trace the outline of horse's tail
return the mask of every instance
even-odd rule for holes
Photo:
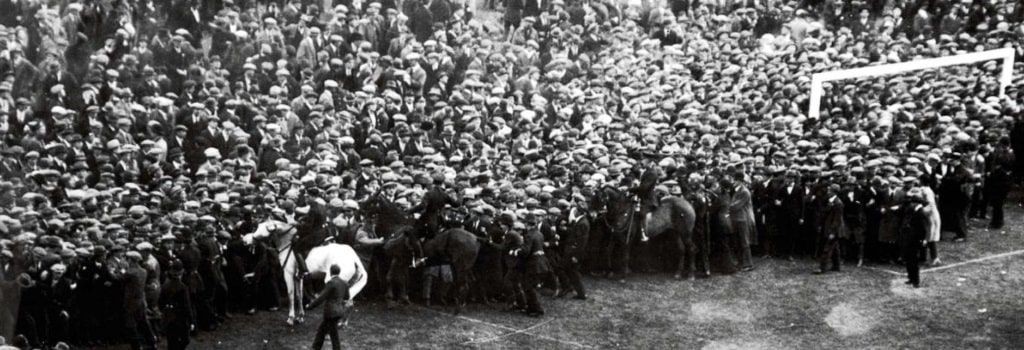
[[[368,281],[368,273],[358,256],[351,247],[345,246],[349,255],[353,257],[354,277],[353,275],[354,282],[350,282],[349,292],[350,298],[354,298],[366,285]]]

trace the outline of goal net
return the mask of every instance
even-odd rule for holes
[[[1014,49],[1010,48],[999,49],[958,55],[881,65],[826,72],[813,75],[811,81],[810,102],[808,114],[809,119],[819,119],[823,94],[823,83],[833,81],[897,74],[917,70],[924,70],[956,65],[960,65],[992,60],[1002,60],[1002,69],[999,77],[1000,87],[1000,96],[1005,94],[1006,87],[1011,84],[1014,61]]]

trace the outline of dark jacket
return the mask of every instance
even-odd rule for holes
[[[909,203],[904,206],[902,219],[900,225],[898,244],[904,251],[919,249],[927,236],[927,230],[929,217],[922,203]]]
[[[315,308],[321,304],[325,304],[324,313],[324,318],[339,318],[344,315],[345,307],[345,301],[349,299],[349,291],[347,283],[337,276],[335,276],[328,281],[322,293],[317,296],[309,305],[309,309]]]
[[[525,235],[522,248],[520,253],[525,262],[525,273],[533,275],[544,274],[551,271],[550,266],[544,253],[544,241],[543,236],[539,230],[532,229]]]
[[[566,261],[571,261],[572,258],[576,258],[577,262],[581,262],[584,258],[589,239],[590,227],[590,221],[583,210],[579,210],[577,218],[572,215],[566,219],[566,227],[562,239],[563,243],[562,247],[563,251],[563,256]]]
[[[190,326],[195,323],[195,317],[187,286],[182,282],[180,278],[171,278],[161,286],[161,291],[159,299],[160,308],[163,315],[164,329],[164,333],[169,336],[188,336]]]
[[[848,238],[848,231],[844,219],[844,205],[842,199],[837,197],[836,199],[830,202],[826,200],[826,206],[822,211],[820,218],[819,231],[822,243],[831,240]]]

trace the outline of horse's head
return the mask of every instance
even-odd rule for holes
[[[359,208],[362,213],[363,213],[364,217],[368,217],[373,214],[379,212],[383,199],[379,191],[371,195],[364,201],[360,203]]]
[[[621,228],[626,224],[629,218],[629,214],[633,204],[627,193],[611,186],[603,186],[598,193],[599,199],[595,210],[603,213],[605,223],[610,227]]]
[[[286,223],[274,220],[272,220],[259,224],[254,232],[242,236],[243,243],[247,245],[252,245],[255,241],[272,237],[288,229],[290,225],[286,224]]]

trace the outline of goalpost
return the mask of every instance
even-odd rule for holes
[[[857,68],[814,74],[811,81],[810,102],[808,118],[817,119],[820,115],[823,82],[893,74],[916,70],[920,70],[992,60],[1003,60],[1002,72],[999,78],[1000,84],[1000,97],[1005,94],[1006,87],[1011,84],[1015,50],[1011,48],[1003,48],[994,50],[963,54],[959,55],[890,64]]]

